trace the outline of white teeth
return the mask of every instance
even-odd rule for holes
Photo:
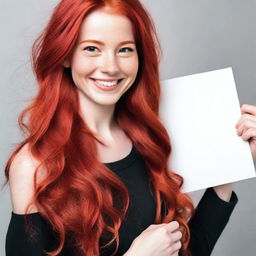
[[[117,84],[118,80],[110,82],[104,81],[96,80],[97,83],[104,86],[112,86]]]

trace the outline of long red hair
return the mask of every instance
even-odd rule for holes
[[[181,224],[183,234],[181,251],[183,255],[189,255],[188,245],[190,237],[188,222],[194,211],[194,206],[188,195],[181,193],[180,189],[183,183],[183,178],[168,168],[168,161],[171,151],[170,139],[165,128],[159,119],[159,105],[160,91],[159,68],[161,49],[152,19],[141,3],[137,0],[62,0],[55,8],[48,25],[34,43],[32,49],[32,65],[39,87],[38,93],[29,106],[20,113],[19,124],[25,138],[17,147],[8,159],[5,170],[6,180],[4,186],[8,181],[11,162],[20,149],[27,144],[31,153],[47,171],[47,177],[37,184],[36,173],[34,178],[35,194],[30,204],[26,209],[26,214],[31,204],[35,204],[40,213],[48,222],[56,232],[59,242],[56,250],[47,254],[53,256],[61,252],[68,233],[75,234],[73,243],[83,255],[92,256],[98,256],[100,251],[99,240],[104,230],[110,232],[112,238],[107,245],[116,242],[116,252],[119,245],[118,231],[127,211],[129,204],[129,197],[128,190],[119,177],[97,159],[96,137],[81,117],[79,110],[78,94],[71,77],[70,70],[63,67],[63,63],[74,47],[79,34],[81,24],[83,20],[91,11],[102,8],[113,14],[125,15],[131,20],[139,59],[139,69],[135,82],[116,104],[114,116],[119,125],[129,137],[144,159],[147,166],[156,202],[156,211],[154,224],[166,223],[175,220]],[[120,206],[116,207],[113,198],[113,192],[121,196]],[[108,219],[112,220],[113,225],[109,225]],[[24,120],[27,115],[29,120]]]

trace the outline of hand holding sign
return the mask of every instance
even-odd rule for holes
[[[246,104],[242,105],[241,110],[242,115],[235,127],[237,128],[237,134],[245,141],[249,140],[249,143],[250,147],[254,160],[256,160],[256,106],[254,105],[253,105]]]

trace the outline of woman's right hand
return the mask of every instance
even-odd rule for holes
[[[153,224],[146,229],[138,236],[134,239],[128,251],[123,256],[139,256],[143,255],[148,256],[178,256],[181,245],[181,241],[182,233],[178,230],[179,224],[176,220],[171,222],[157,225]]]

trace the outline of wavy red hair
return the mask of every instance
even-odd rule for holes
[[[83,255],[92,256],[99,256],[99,240],[104,230],[112,233],[112,238],[107,245],[116,242],[116,252],[119,245],[118,231],[127,211],[129,204],[128,190],[118,176],[97,159],[96,137],[83,120],[79,111],[78,95],[69,70],[63,67],[63,63],[70,53],[75,45],[83,19],[92,11],[101,8],[113,14],[125,15],[131,20],[139,59],[139,69],[135,82],[116,104],[114,117],[120,126],[133,142],[136,148],[143,157],[148,168],[153,191],[156,201],[156,211],[154,224],[166,223],[175,220],[181,224],[183,236],[181,252],[185,256],[190,254],[188,247],[190,236],[188,222],[194,211],[194,206],[188,195],[181,193],[180,189],[183,183],[183,178],[169,169],[167,165],[171,150],[171,142],[166,130],[159,119],[160,82],[159,77],[159,66],[161,50],[153,22],[150,15],[138,0],[62,0],[55,8],[48,25],[34,43],[32,49],[32,65],[39,87],[39,92],[28,107],[22,111],[19,117],[19,125],[25,137],[8,159],[5,170],[6,184],[9,178],[9,168],[14,157],[23,146],[27,144],[31,153],[47,171],[46,179],[38,183],[36,174],[40,166],[36,170],[34,179],[35,189],[35,194],[31,203],[26,209],[26,214],[32,203],[36,206],[42,216],[46,219],[56,232],[59,242],[56,250],[47,254],[53,256],[61,252],[68,233],[75,234],[73,243]],[[113,199],[113,191],[117,191],[122,200],[117,208]],[[109,225],[108,219],[112,220],[113,225]],[[27,123],[23,120],[28,116]]]

